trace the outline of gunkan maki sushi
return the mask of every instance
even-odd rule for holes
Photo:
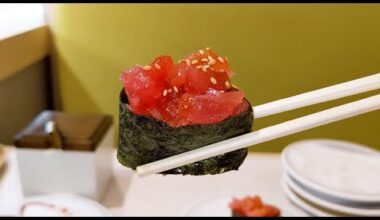
[[[227,58],[223,58],[210,49],[206,48],[183,58],[176,64],[170,56],[159,56],[150,65],[142,66],[137,65],[124,71],[121,76],[124,87],[120,94],[119,117],[119,143],[117,155],[119,162],[125,166],[134,169],[138,166],[195,149],[252,131],[253,113],[251,105],[245,97],[243,92],[231,82],[230,77],[234,74],[229,65]],[[184,174],[194,175],[217,174],[238,169],[247,155],[247,148],[234,151],[163,172],[163,174]]]

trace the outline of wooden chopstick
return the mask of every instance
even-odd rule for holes
[[[362,114],[380,109],[380,94],[374,96],[325,110],[312,114],[288,121],[253,132],[212,144],[207,146],[183,153],[137,167],[136,171],[139,176],[145,176],[157,173],[195,162],[215,156],[226,153],[253,145],[261,143],[303,131],[327,124]]]

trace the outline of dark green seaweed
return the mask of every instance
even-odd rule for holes
[[[174,128],[163,122],[150,117],[141,116],[133,113],[127,106],[128,100],[123,89],[120,94],[119,115],[119,142],[117,154],[118,161],[125,166],[135,169],[138,166],[198,148],[252,131],[253,117],[253,112],[251,106],[245,111],[233,117],[228,118],[221,122],[209,125],[191,125]],[[248,150],[246,148],[220,155],[180,167],[163,172],[162,174],[204,175],[209,174],[218,174],[233,170],[237,170],[247,156]]]

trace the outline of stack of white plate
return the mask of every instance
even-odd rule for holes
[[[321,139],[296,142],[286,147],[282,154],[282,161],[284,168],[284,173],[283,186],[289,200],[295,205],[314,216],[380,216],[380,152],[361,145],[342,141]]]

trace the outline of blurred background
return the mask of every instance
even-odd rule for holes
[[[257,105],[364,76],[380,72],[380,5],[360,4],[217,4],[17,4],[2,4],[0,11],[0,143],[11,144],[14,135],[24,127],[40,112],[45,109],[61,110],[71,113],[104,113],[114,115],[116,140],[118,121],[118,96],[122,86],[119,77],[123,70],[137,64],[146,64],[162,53],[178,59],[201,48],[210,47],[222,56],[227,56],[233,68],[237,73],[232,80],[243,90],[253,105]],[[252,147],[252,151],[280,152],[291,141],[308,138],[329,138],[353,141],[380,149],[380,112],[377,111]],[[254,130],[377,93],[378,91],[360,95],[260,119],[254,122]]]

